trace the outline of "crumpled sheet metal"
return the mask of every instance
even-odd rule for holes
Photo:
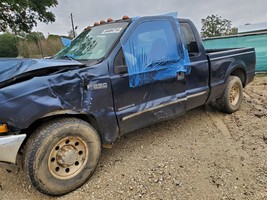
[[[129,28],[121,39],[121,43],[126,62],[128,67],[129,79],[129,83],[130,87],[137,87],[158,81],[176,77],[178,72],[185,72],[187,75],[190,71],[190,62],[188,52],[185,46],[178,19],[169,14],[165,16],[166,20],[162,15],[156,22],[157,16],[144,20],[144,18],[135,18],[131,24],[132,28]],[[170,21],[174,21],[176,25],[174,29]],[[135,30],[132,33],[131,30]]]
[[[105,75],[108,71],[106,62],[105,62],[98,65],[70,70],[62,73],[39,76],[34,76],[33,72],[32,78],[0,89],[0,122],[8,123],[11,128],[21,130],[29,127],[33,122],[50,113],[51,112],[63,110],[69,110],[77,112],[77,114],[84,114],[93,115],[100,124],[106,124],[100,127],[100,131],[104,136],[103,141],[107,142],[112,142],[118,135],[118,129],[115,115],[113,107],[112,92],[107,90],[111,90],[110,80]],[[93,86],[100,84],[102,84],[105,83],[105,88],[98,88]]]
[[[5,59],[0,59],[0,82],[4,82],[5,81],[15,77],[24,73],[28,73],[28,72],[42,69],[46,69],[56,67],[78,66],[83,66],[84,64],[78,62],[73,60],[72,61],[68,60],[64,60],[46,59],[13,59],[11,58],[7,59],[3,58]]]

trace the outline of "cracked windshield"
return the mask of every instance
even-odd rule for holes
[[[55,57],[57,59],[64,59],[87,60],[100,59],[104,57],[114,44],[117,40],[128,24],[127,22],[123,22],[119,23],[114,23],[96,26],[90,29],[83,32],[72,41],[69,46],[61,50]]]

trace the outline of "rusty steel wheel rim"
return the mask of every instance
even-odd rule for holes
[[[88,160],[88,148],[87,144],[80,138],[71,136],[73,137],[67,137],[59,141],[53,148],[50,153],[48,160],[48,165],[50,173],[56,178],[63,180],[69,179],[74,177],[80,173],[83,169],[85,165]]]
[[[240,90],[237,84],[236,84],[231,88],[230,95],[230,102],[232,105],[236,105],[238,103],[240,96]]]

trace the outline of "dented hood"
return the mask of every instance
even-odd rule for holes
[[[4,82],[11,79],[14,79],[19,76],[23,74],[41,70],[42,69],[57,68],[60,70],[61,67],[76,67],[85,65],[77,61],[71,60],[65,60],[45,59],[13,59],[8,58],[10,59],[0,59],[0,83]]]

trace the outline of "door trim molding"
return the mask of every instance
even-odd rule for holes
[[[146,109],[142,111],[131,114],[126,116],[122,118],[122,121],[125,121],[131,118],[142,114],[148,112],[159,109],[163,107],[175,104],[180,102],[185,101],[187,100],[186,96],[185,98],[181,98],[174,101],[162,104],[159,105],[151,108]]]
[[[174,101],[161,104],[157,106],[143,110],[144,111],[141,111],[128,115],[124,117],[122,117],[122,121],[125,121],[129,119],[142,114],[148,112],[159,109],[163,107],[168,106],[179,103],[183,101],[186,101],[188,99],[203,95],[207,93],[207,91],[202,91],[204,92],[201,92],[189,95],[186,97],[180,98]]]

